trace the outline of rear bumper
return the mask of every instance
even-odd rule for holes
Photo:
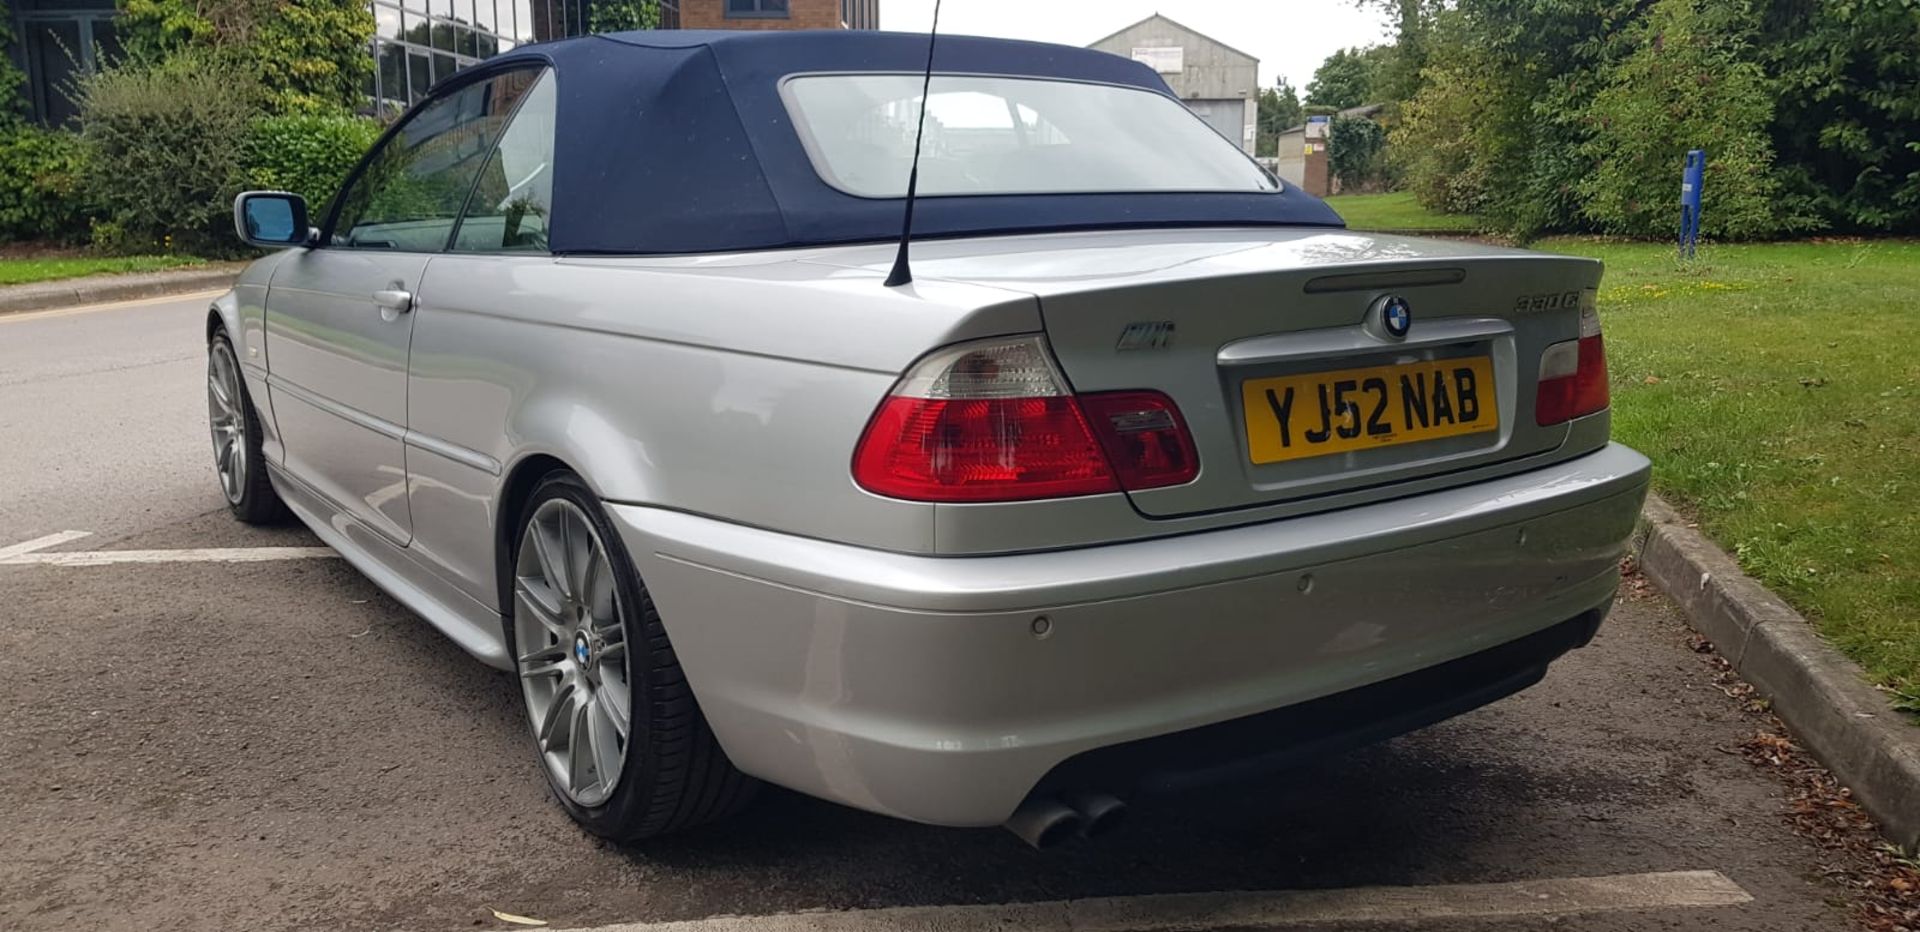
[[[1091,752],[1254,716],[1401,678],[1605,612],[1617,585],[1617,564],[1645,494],[1649,463],[1634,451],[1615,444],[1595,453],[1521,475],[1341,511],[1169,538],[1023,555],[942,558],[872,551],[639,506],[608,506],[660,611],[700,703],[728,755],[745,771],[786,787],[874,811],[941,825],[997,825],[1056,768],[1081,780]]]

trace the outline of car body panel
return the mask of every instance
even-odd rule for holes
[[[569,464],[608,500],[666,505],[784,530],[902,551],[930,551],[934,545],[933,506],[877,498],[853,486],[846,464],[870,413],[904,367],[928,347],[978,334],[1038,329],[1031,298],[997,290],[933,282],[906,296],[880,287],[877,277],[763,255],[755,261],[557,261],[544,257],[446,255],[433,260],[415,312],[405,432],[416,549],[468,594],[498,605],[494,534],[505,476],[527,457],[544,456]]]
[[[229,291],[215,300],[209,308],[208,335],[210,340],[216,326],[225,333],[233,344],[248,392],[255,405],[262,430],[263,454],[269,462],[278,463],[283,459],[284,449],[273,417],[268,381],[269,372],[265,333],[265,309],[273,270],[290,252],[282,251],[262,258],[243,268]]]
[[[930,504],[874,497],[851,482],[848,460],[873,408],[905,369],[927,349],[969,339],[1039,330],[1043,325],[1036,298],[1013,289],[923,277],[906,290],[880,288],[878,270],[846,267],[847,247],[675,258],[562,259],[540,256],[435,256],[418,281],[404,385],[392,393],[407,403],[388,433],[362,432],[360,442],[404,447],[406,514],[412,519],[405,574],[431,574],[418,588],[448,587],[493,612],[502,611],[497,552],[504,490],[517,465],[539,456],[567,464],[610,502],[673,508],[757,528],[891,552],[954,555],[1033,552],[1181,535],[1401,498],[1549,466],[1605,444],[1607,415],[1584,417],[1563,429],[1568,442],[1542,453],[1402,480],[1385,489],[1364,486],[1254,508],[1168,517],[1142,515],[1121,493],[1018,503]],[[1019,238],[1032,248],[1087,252],[1114,236],[1135,243],[1142,234],[1071,233]],[[293,393],[276,370],[272,398],[304,425],[319,417],[338,431],[344,419]],[[1168,231],[1168,241],[1242,242],[1242,231]],[[297,251],[276,261],[273,320],[283,325],[280,276],[303,260]],[[327,487],[311,465],[290,454],[283,467],[318,491]],[[939,244],[947,255],[1004,254],[1004,243]],[[317,351],[274,328],[267,345],[293,357]],[[367,508],[339,507],[343,514],[397,542],[391,527],[368,519]],[[371,304],[337,313],[359,316],[363,327],[390,325]],[[1106,289],[1105,279],[1082,270],[1080,282]],[[363,486],[392,496],[391,481]],[[500,657],[505,646],[490,642],[484,653]]]
[[[416,551],[397,545],[313,487],[281,468],[270,465],[268,471],[275,488],[289,509],[324,542],[388,594],[434,626],[456,644],[482,662],[499,670],[513,670],[513,659],[507,651],[500,614],[456,588],[418,558]]]
[[[1484,246],[1339,231],[1253,229],[1098,233],[1070,236],[1028,236],[922,244],[915,262],[917,275],[991,284],[1032,294],[1039,300],[1050,344],[1076,392],[1148,388],[1166,393],[1179,405],[1195,438],[1204,472],[1193,482],[1130,495],[1142,514],[1167,517],[1296,502],[1332,493],[1543,454],[1562,445],[1568,428],[1535,424],[1531,391],[1541,353],[1548,345],[1578,336],[1577,301],[1548,310],[1517,309],[1520,296],[1597,289],[1601,266],[1592,260]],[[1259,465],[1250,462],[1240,388],[1242,380],[1463,357],[1490,357],[1496,380],[1499,430]],[[1389,295],[1412,306],[1415,324],[1405,338],[1384,336],[1371,316]],[[870,271],[886,268],[885,250],[866,247],[833,258]],[[1122,345],[1130,325],[1159,327],[1166,337],[1143,349]]]
[[[661,509],[613,505],[611,514],[633,553],[716,735],[738,767],[776,783],[882,813],[946,825],[997,825],[1055,765],[1086,750],[1191,729],[1355,689],[1511,641],[1610,604],[1619,580],[1617,564],[1645,493],[1649,465],[1641,455],[1616,445],[1553,467],[1411,499],[1184,536],[1043,554],[963,558],[887,554],[779,535]]]
[[[376,307],[371,297],[377,290],[416,290],[431,256],[415,253],[336,249],[302,249],[283,259],[274,270],[265,328],[270,364],[269,392],[285,446],[284,465],[388,540],[404,546],[412,537],[412,520],[408,506],[403,438],[407,414],[406,376],[413,317]]]

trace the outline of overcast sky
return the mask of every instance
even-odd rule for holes
[[[1262,86],[1272,86],[1278,76],[1285,76],[1302,95],[1313,72],[1328,55],[1341,48],[1382,42],[1389,36],[1385,18],[1373,8],[1360,9],[1353,0],[944,0],[941,12],[943,33],[1020,38],[1084,46],[1158,12],[1259,59]],[[888,30],[925,31],[931,18],[933,0],[881,0],[881,26]]]

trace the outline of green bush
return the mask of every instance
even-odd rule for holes
[[[1331,124],[1329,143],[1329,168],[1339,180],[1343,190],[1358,194],[1367,185],[1383,180],[1385,172],[1384,153],[1386,134],[1381,125],[1366,117],[1336,117]]]
[[[589,7],[589,32],[597,34],[602,33],[658,29],[661,20],[658,0],[600,0]]]
[[[378,137],[382,127],[373,119],[344,115],[292,114],[257,118],[251,125],[244,146],[246,187],[289,191],[305,197],[317,223],[344,178]]]
[[[231,201],[244,182],[243,144],[260,108],[260,91],[243,76],[213,68],[193,55],[177,55],[161,63],[129,62],[104,69],[79,81],[84,166],[82,194],[98,208],[94,246],[113,252],[183,252],[211,256],[234,254],[240,247],[231,230]]]
[[[0,242],[29,240],[65,243],[83,239],[87,230],[87,213],[81,189],[83,158],[79,138],[71,132],[21,125],[0,130]]]
[[[367,48],[376,26],[366,0],[120,0],[116,29],[130,58],[157,63],[182,54],[192,54],[228,73],[241,74],[264,90],[263,104],[275,112],[323,113],[359,107],[365,100],[364,86],[374,67]]]
[[[1595,130],[1582,150],[1595,166],[1578,184],[1585,215],[1607,232],[1643,236],[1672,234],[1677,222],[1677,178],[1688,148],[1704,147],[1708,159],[1702,210],[1704,234],[1745,240],[1813,226],[1804,204],[1781,195],[1769,128],[1776,102],[1761,67],[1748,59],[1753,18],[1744,1],[1730,0],[1710,4],[1697,0],[1656,0],[1628,32],[1634,50],[1611,68],[1590,107]]]

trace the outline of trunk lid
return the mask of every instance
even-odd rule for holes
[[[915,244],[916,274],[1026,291],[1039,298],[1046,337],[1075,392],[1152,389],[1177,402],[1198,447],[1202,473],[1187,485],[1130,493],[1134,506],[1146,516],[1171,517],[1276,504],[1373,488],[1390,498],[1394,483],[1525,458],[1557,448],[1567,437],[1568,425],[1536,426],[1533,400],[1542,350],[1579,335],[1579,304],[1592,299],[1602,271],[1596,261],[1471,244],[1333,231],[1161,230],[1018,237]],[[1387,319],[1403,310],[1411,317],[1403,337]],[[1389,300],[1403,302],[1393,315],[1385,313]]]

